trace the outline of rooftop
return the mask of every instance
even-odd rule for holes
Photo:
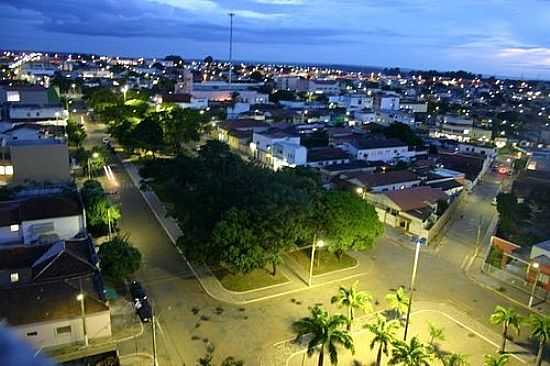
[[[393,171],[373,173],[363,173],[356,176],[350,180],[356,182],[365,187],[369,188],[414,181],[420,181],[419,177],[415,174],[407,170],[401,170],[397,171]]]
[[[330,160],[334,160],[349,159],[350,157],[346,152],[338,148],[330,147],[320,147],[316,148],[312,148],[308,149],[307,154],[307,158],[308,162],[314,162]]]
[[[422,187],[416,187],[387,192],[383,193],[404,211],[408,211],[425,207],[429,204],[433,204],[440,200],[447,200],[448,198],[446,194],[442,190],[424,186]]]

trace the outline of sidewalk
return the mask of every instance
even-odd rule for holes
[[[141,177],[136,166],[129,161],[123,160],[122,165],[133,183],[139,191],[178,252],[182,257],[207,294],[213,298],[220,301],[238,305],[243,305],[283,296],[349,279],[366,275],[369,268],[364,256],[359,253],[350,253],[358,260],[359,266],[313,277],[311,288],[305,282],[303,276],[298,275],[291,267],[282,267],[281,271],[290,281],[280,285],[244,292],[235,292],[225,289],[219,281],[212,273],[208,266],[189,262],[181,250],[176,244],[178,238],[183,234],[175,219],[169,217],[164,205],[153,191],[143,191],[139,189]]]

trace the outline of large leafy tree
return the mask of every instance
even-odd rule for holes
[[[468,361],[467,360],[467,356],[463,354],[459,353],[450,353],[452,354],[443,355],[440,359],[442,362],[444,366],[468,366],[470,365]]]
[[[345,191],[333,191],[323,194],[321,207],[322,213],[320,218],[322,230],[322,235],[328,243],[328,249],[339,256],[348,250],[364,250],[372,248],[374,245],[375,239],[383,234],[383,227],[373,206],[364,200],[361,199],[351,192]]]
[[[152,151],[153,153],[161,148],[163,144],[163,130],[158,121],[153,118],[147,117],[142,121],[133,129],[132,133],[133,137],[133,141],[135,141],[137,146],[145,150]]]
[[[409,343],[398,341],[394,342],[393,346],[392,355],[388,365],[420,366],[430,366],[431,356],[427,347],[423,344],[420,341],[417,337],[412,337]]]
[[[67,122],[66,130],[68,137],[68,141],[70,145],[77,147],[81,147],[87,135],[83,125],[79,123],[75,120],[73,118],[69,118]]]
[[[111,240],[102,244],[99,249],[98,254],[100,261],[101,270],[104,275],[116,281],[124,280],[139,269],[141,264],[142,256],[138,249],[132,246],[128,241],[127,237],[117,236]]]
[[[515,329],[518,334],[519,332],[522,321],[522,318],[516,310],[512,308],[507,308],[497,305],[493,313],[490,317],[490,322],[493,324],[502,326],[502,341],[500,349],[501,354],[505,352],[506,343],[509,329],[511,328]]]
[[[164,129],[164,135],[167,145],[171,146],[175,153],[180,153],[182,144],[199,140],[200,134],[208,121],[208,116],[203,112],[192,109],[183,109],[177,106],[171,106],[159,114],[159,118]]]
[[[347,328],[350,331],[354,318],[354,310],[360,310],[365,312],[372,311],[372,303],[373,299],[371,295],[364,291],[359,291],[357,288],[358,282],[356,282],[348,288],[344,287],[340,287],[337,294],[331,298],[331,303],[336,303],[340,306],[347,307],[349,322]]]
[[[535,365],[540,366],[542,362],[542,358],[545,345],[550,341],[550,315],[538,315],[534,314],[529,317],[528,323],[530,328],[531,337],[538,341],[538,350]]]
[[[319,353],[318,366],[323,366],[324,362],[325,352],[328,352],[331,364],[336,365],[338,362],[338,345],[354,353],[354,346],[352,337],[347,330],[343,329],[348,322],[347,318],[342,314],[331,315],[325,310],[318,306],[311,309],[311,315],[295,322],[294,327],[297,334],[297,340],[306,335],[312,336],[307,347],[307,354],[311,357],[317,350]]]
[[[382,366],[382,355],[388,355],[388,351],[389,345],[393,343],[395,339],[395,335],[397,331],[400,327],[400,323],[396,320],[387,320],[384,316],[378,315],[375,323],[370,323],[366,325],[367,329],[373,334],[373,338],[370,344],[371,351],[376,346],[378,346],[376,361],[376,366]]]

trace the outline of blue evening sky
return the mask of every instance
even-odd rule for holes
[[[463,69],[488,74],[550,78],[550,0],[266,0],[0,0],[0,48],[34,49],[150,57],[178,54],[190,58],[201,58],[209,54],[216,58],[226,58],[228,54],[228,12],[235,12],[234,57],[241,60],[329,63],[449,70]]]

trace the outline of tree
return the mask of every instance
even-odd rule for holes
[[[158,122],[154,118],[147,117],[142,121],[134,128],[132,132],[133,136],[133,140],[135,141],[137,146],[145,150],[154,152],[159,150],[162,147],[164,139],[163,138],[163,132],[162,128]]]
[[[392,351],[392,355],[388,365],[396,365],[401,364],[407,366],[430,366],[430,361],[431,357],[428,348],[420,342],[417,337],[412,337],[409,343],[401,341],[397,341],[393,343],[394,348]]]
[[[100,261],[100,265],[102,272],[105,276],[115,280],[124,280],[139,269],[141,265],[142,256],[139,250],[134,247],[130,244],[125,236],[117,236],[112,239],[102,244],[99,249],[98,254]]]
[[[417,136],[413,130],[407,125],[402,123],[392,123],[384,130],[384,134],[386,137],[399,139],[400,140],[411,146],[418,146],[423,145],[423,140]]]
[[[516,310],[512,308],[505,308],[499,305],[497,305],[494,312],[490,317],[490,323],[497,325],[502,325],[502,343],[500,348],[500,352],[504,354],[508,333],[509,327],[515,328],[518,334],[519,334],[522,317],[518,314]]]
[[[196,110],[190,109],[183,109],[177,106],[173,106],[168,110],[160,115],[161,125],[163,126],[166,143],[171,146],[176,154],[181,151],[181,144],[199,140],[201,131],[208,121],[207,115]]]
[[[483,366],[504,366],[508,364],[509,359],[509,355],[504,353],[503,353],[492,355],[488,354],[484,355],[484,361]]]
[[[463,354],[459,353],[451,353],[440,358],[444,366],[469,366],[469,364],[467,361],[467,356]]]
[[[354,319],[354,310],[361,310],[365,312],[372,311],[372,301],[373,299],[371,295],[364,291],[358,291],[357,288],[358,282],[355,282],[350,288],[340,287],[337,294],[331,298],[331,303],[337,303],[340,307],[343,306],[347,307],[348,313],[349,322],[347,327],[348,331],[350,330]]]
[[[83,143],[87,136],[86,132],[82,124],[78,123],[75,119],[69,118],[67,122],[66,130],[68,137],[68,141],[70,145],[77,147],[81,147]]]
[[[409,295],[403,287],[399,287],[398,289],[386,295],[385,298],[390,308],[396,315],[396,319],[401,319],[401,317],[407,310],[409,302]]]
[[[311,310],[311,315],[295,322],[294,327],[297,333],[297,340],[306,335],[311,335],[311,339],[308,344],[307,349],[308,356],[311,357],[315,351],[319,351],[318,366],[323,366],[325,351],[328,351],[331,364],[336,365],[338,361],[338,353],[337,344],[354,353],[353,339],[347,330],[341,328],[348,324],[348,319],[342,314],[331,315],[325,310],[318,306],[314,306]]]
[[[400,326],[399,322],[396,320],[388,320],[382,316],[377,316],[376,323],[367,324],[367,328],[374,336],[370,344],[371,351],[378,344],[378,348],[376,360],[376,366],[382,366],[382,354],[388,356],[388,347],[394,340],[395,334]]]
[[[373,247],[375,239],[383,234],[384,229],[373,206],[353,193],[346,191],[331,191],[325,193],[321,200],[321,235],[328,243],[328,249],[340,257],[346,250],[365,250]]]
[[[533,314],[528,318],[528,323],[530,327],[531,337],[535,339],[539,342],[537,356],[535,366],[540,366],[542,362],[543,351],[545,346],[550,340],[550,315],[539,315]]]
[[[255,226],[249,213],[243,210],[233,208],[227,212],[223,220],[216,225],[212,234],[212,242],[219,250],[223,263],[227,264],[234,270],[243,273],[247,273],[253,270],[264,266],[266,259],[265,253],[254,229]]]
[[[434,347],[436,341],[444,341],[445,339],[444,333],[444,329],[436,326],[432,323],[428,321],[429,335],[430,336],[429,345],[432,347]]]

